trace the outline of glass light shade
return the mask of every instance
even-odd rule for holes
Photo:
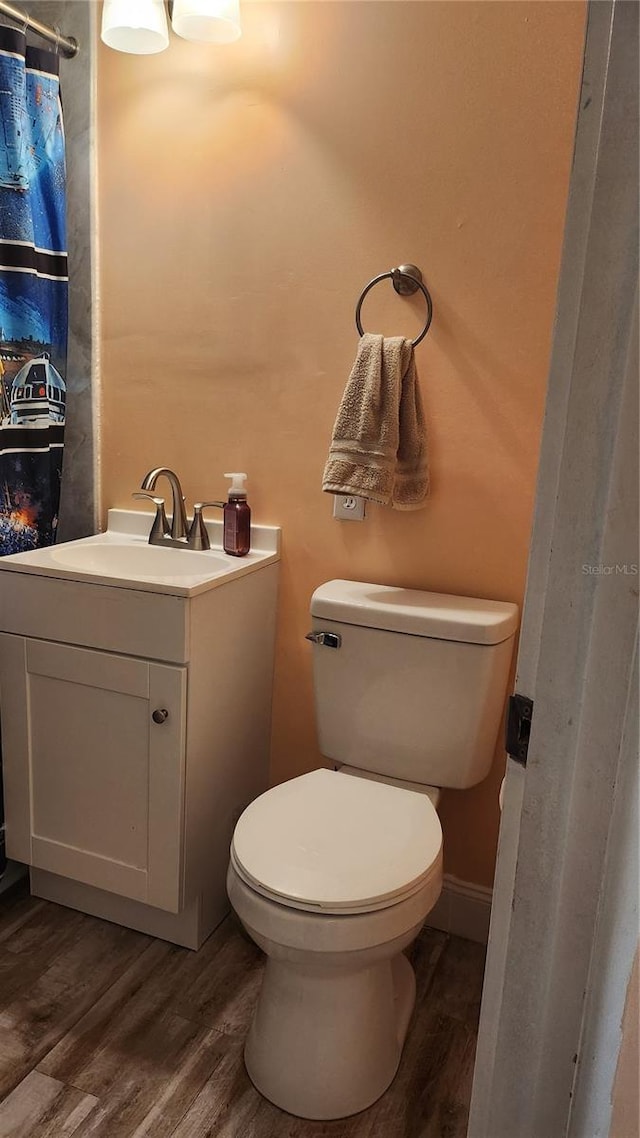
[[[172,25],[175,33],[186,39],[205,41],[213,43],[231,43],[241,36],[240,0],[174,0],[172,16]]]
[[[102,19],[101,38],[106,45],[118,51],[136,54],[155,54],[167,48],[169,41],[168,23],[163,0],[105,0]]]

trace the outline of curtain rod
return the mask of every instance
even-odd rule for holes
[[[61,35],[58,29],[52,27],[31,16],[27,13],[10,3],[6,3],[0,0],[0,13],[5,15],[23,25],[25,29],[29,28],[37,34],[47,40],[54,43],[61,54],[68,58],[72,58],[77,55],[79,48],[78,41],[73,37],[66,37]]]

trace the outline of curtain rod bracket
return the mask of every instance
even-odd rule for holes
[[[11,3],[0,0],[0,13],[5,15],[22,26],[24,30],[30,29],[43,38],[55,44],[56,51],[67,58],[73,58],[78,54],[79,44],[74,36],[62,36],[59,29],[47,25]]]

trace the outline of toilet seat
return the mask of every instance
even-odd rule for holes
[[[441,874],[442,832],[436,810],[426,795],[320,768],[271,789],[250,804],[237,823],[231,849],[231,860],[236,873],[248,886],[270,900],[289,907],[337,915],[371,912],[394,905],[424,888],[431,878]]]

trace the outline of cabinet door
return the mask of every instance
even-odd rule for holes
[[[33,866],[173,912],[181,908],[185,730],[186,716],[186,669],[1,633],[0,638],[0,703],[9,855]],[[161,723],[153,720],[155,710],[169,712]]]

